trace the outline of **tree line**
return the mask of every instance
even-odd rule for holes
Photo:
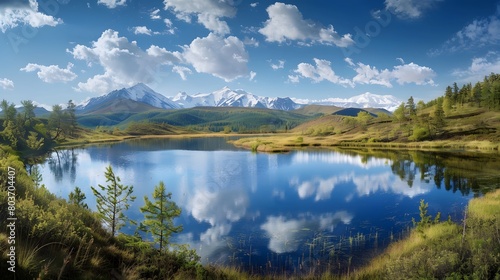
[[[3,119],[2,126],[0,133],[0,143],[10,146],[12,149],[23,152],[30,152],[45,151],[51,148],[54,144],[68,136],[74,136],[78,126],[75,111],[76,106],[71,99],[69,100],[65,109],[60,105],[54,105],[48,118],[36,118],[35,111],[37,107],[31,100],[21,101],[22,109],[19,113],[14,104],[4,100],[0,104]]]

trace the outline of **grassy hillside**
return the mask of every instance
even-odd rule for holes
[[[294,147],[304,147],[311,146],[320,147],[343,146],[360,146],[394,148],[445,149],[474,149],[498,151],[500,147],[500,111],[488,111],[483,108],[466,105],[452,109],[444,118],[444,126],[437,132],[431,134],[427,131],[419,135],[422,129],[432,125],[431,117],[436,108],[435,104],[418,112],[414,120],[399,121],[384,114],[380,117],[365,119],[354,117],[328,115],[317,118],[299,125],[286,134],[257,139],[246,138],[235,142],[235,144],[250,149],[256,149],[262,151],[279,151],[288,150]]]
[[[148,111],[153,110],[157,110],[158,108],[152,106],[144,103],[131,100],[127,99],[117,99],[105,103],[95,107],[90,111],[81,112],[81,115],[92,115],[107,114],[110,112],[122,114],[125,113],[139,113]]]
[[[352,108],[346,108],[333,106],[319,105],[307,105],[299,109],[294,110],[293,112],[309,116],[332,115],[332,114],[348,116],[356,116],[359,111],[357,111],[354,113],[349,113],[349,110],[343,113],[339,113],[342,111],[348,109],[354,109]],[[383,113],[383,114],[392,115],[392,113],[384,109],[376,108],[364,108],[362,109],[376,116]]]
[[[166,124],[179,127],[184,127],[191,130],[219,132],[224,130],[236,132],[275,132],[279,130],[283,131],[292,128],[305,121],[312,118],[293,112],[255,108],[206,107],[195,107],[197,108],[170,110],[150,110],[146,112],[138,113],[127,112],[107,114],[97,114],[87,115],[79,117],[78,122],[82,125],[87,127],[106,126],[116,126],[123,130],[133,123],[140,123],[146,121],[151,123]]]

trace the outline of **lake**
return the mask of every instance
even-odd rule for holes
[[[364,263],[382,250],[392,241],[403,237],[412,225],[412,218],[419,219],[418,205],[423,198],[429,205],[429,213],[433,216],[439,211],[443,220],[449,218],[459,222],[463,217],[463,212],[469,200],[473,197],[500,186],[500,164],[497,156],[462,153],[431,153],[396,151],[351,151],[303,150],[280,154],[261,154],[239,149],[227,143],[228,138],[193,138],[189,139],[143,139],[54,152],[40,166],[44,184],[53,193],[64,198],[78,185],[87,195],[86,202],[92,210],[96,209],[90,186],[105,185],[104,170],[110,164],[125,185],[134,185],[134,195],[138,197],[126,214],[132,220],[142,221],[143,217],[139,210],[143,203],[143,196],[151,196],[154,188],[160,181],[164,182],[173,199],[182,209],[182,214],[175,222],[184,226],[183,232],[172,237],[173,242],[190,244],[200,255],[203,263],[237,266],[255,272],[306,271],[327,269],[342,272]],[[132,234],[135,229],[129,226],[121,230]]]

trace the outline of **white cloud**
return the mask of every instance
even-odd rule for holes
[[[182,0],[164,0],[165,10],[170,10],[174,12],[177,18],[191,23],[191,18],[193,15],[197,17],[198,22],[213,32],[223,35],[229,33],[230,29],[226,22],[220,19],[226,17],[231,18],[236,15],[236,10],[234,0],[227,0],[223,1],[217,0],[192,0],[188,1]]]
[[[14,88],[14,83],[13,81],[6,78],[1,78],[0,81],[0,87],[4,89],[5,90],[13,90]]]
[[[187,68],[187,67],[175,65],[172,69],[172,72],[179,74],[182,80],[187,80],[187,74],[192,74],[192,73],[191,69]]]
[[[325,80],[335,84],[354,87],[357,84],[373,84],[385,86],[389,88],[393,86],[392,82],[394,81],[401,85],[413,83],[417,85],[435,85],[432,78],[437,75],[431,68],[413,63],[405,64],[394,66],[392,70],[386,69],[380,70],[375,67],[361,63],[355,63],[349,57],[343,60],[352,67],[356,71],[357,75],[351,79],[344,78],[337,76],[331,66],[331,61],[314,58],[315,66],[308,63],[300,63],[294,71],[297,75],[291,75],[288,77],[290,82],[295,83],[299,82],[299,78],[307,78],[317,83]]]
[[[260,2],[253,2],[255,3],[252,3],[249,5],[253,8],[257,7],[259,3]]]
[[[255,76],[256,78],[257,73],[253,71],[251,71],[250,74],[250,78],[249,79],[250,81],[254,80]]]
[[[351,66],[355,66],[355,65],[352,60],[351,58],[347,57],[343,60],[346,62]]]
[[[126,4],[126,0],[98,0],[97,4],[102,4],[106,6],[111,9],[114,8],[116,8],[118,6],[124,6]]]
[[[434,85],[434,80],[433,82],[432,77],[436,76],[436,74],[431,68],[424,66],[420,66],[412,62],[411,63],[402,65],[395,66],[391,73],[393,78],[401,85],[409,83],[413,83],[417,85]]]
[[[353,44],[352,36],[348,34],[341,36],[335,31],[332,25],[326,28],[320,26],[320,25],[309,20],[305,20],[296,6],[278,2],[265,9],[268,13],[269,19],[264,23],[264,27],[258,30],[260,33],[266,37],[266,41],[282,43],[288,40],[299,41],[303,43],[309,42],[331,45],[335,45],[341,47],[346,47]]]
[[[292,83],[299,83],[300,81],[300,77],[297,75],[288,75],[288,81]]]
[[[157,46],[153,45],[145,51],[138,47],[135,41],[130,42],[126,37],[119,37],[118,31],[110,30],[105,30],[97,41],[92,42],[92,46],[77,45],[71,50],[67,50],[75,59],[87,61],[90,65],[93,63],[97,63],[103,67],[104,73],[100,74],[88,79],[86,82],[78,84],[78,89],[93,92],[104,93],[117,88],[131,86],[139,82],[148,83],[152,82],[161,65],[170,65],[181,62],[181,54],[178,52],[171,52]]]
[[[385,5],[386,9],[393,13],[401,18],[406,18],[415,19],[421,17],[423,12],[433,7],[437,3],[443,0],[385,0]]]
[[[495,52],[489,52],[486,56],[482,57],[473,58],[470,66],[466,69],[457,69],[453,71],[453,75],[462,79],[461,82],[475,82],[480,81],[486,76],[492,73],[500,73],[500,55]]]
[[[389,88],[393,86],[391,82],[394,81],[401,85],[406,84],[413,83],[417,85],[434,85],[434,82],[432,78],[436,76],[436,73],[431,68],[419,65],[412,62],[411,63],[394,66],[392,70],[387,69],[379,70],[375,67],[361,63],[357,63],[357,67],[354,69],[357,74],[352,80],[354,82],[360,84],[373,84],[385,86]],[[348,62],[352,67],[352,61]]]
[[[47,83],[63,82],[64,83],[74,80],[78,76],[70,70],[74,65],[69,62],[65,69],[61,68],[57,65],[53,65],[47,66],[30,63],[25,67],[20,69],[21,71],[30,72],[38,71],[37,76],[43,81]]]
[[[349,86],[353,87],[354,85],[350,80],[337,76],[331,67],[331,63],[330,61],[314,58],[315,66],[308,63],[302,63],[298,64],[297,69],[293,71],[298,74],[303,78],[308,78],[317,83],[325,80],[335,84],[339,84],[343,86]],[[297,81],[293,75],[291,79],[292,82]]]
[[[171,34],[175,34],[175,27],[174,29],[173,24],[171,20],[167,18],[163,20],[165,21],[164,22],[168,29],[167,28],[167,32]]]
[[[154,20],[158,20],[161,19],[161,16],[159,15],[160,11],[160,9],[155,9],[157,10],[152,11],[150,15],[150,18]]]
[[[139,35],[137,34],[142,34],[151,36],[152,32],[153,31],[145,26],[137,26],[133,28],[134,32],[134,34]]]
[[[184,51],[183,56],[188,63],[192,64],[196,71],[200,73],[207,73],[223,79],[228,82],[248,74],[247,64],[248,60],[248,54],[245,49],[244,44],[238,38],[231,36],[224,38],[214,34],[215,33],[210,33],[207,37],[194,39],[189,46],[183,46]]]
[[[278,63],[279,64],[275,64],[271,63],[271,68],[274,70],[283,69],[285,64],[285,61],[283,60],[279,60]]]
[[[0,5],[0,30],[4,33],[9,29],[14,28],[20,25],[29,25],[32,27],[37,28],[45,26],[51,26],[53,27],[64,22],[60,19],[57,19],[52,16],[47,15],[38,11],[38,2],[35,0],[29,0],[29,3],[13,4],[8,3],[4,5]]]
[[[243,42],[245,45],[249,45],[254,47],[258,47],[259,46],[259,42],[254,38],[253,37],[251,38],[245,37],[245,40],[244,38]]]
[[[446,41],[440,48],[432,50],[428,53],[431,55],[440,55],[440,54],[480,48],[490,46],[494,46],[500,44],[500,5],[498,5],[496,13],[489,17],[475,20],[454,34],[452,38]]]

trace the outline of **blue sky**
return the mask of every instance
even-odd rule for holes
[[[66,0],[0,0],[0,98],[16,103],[28,99],[47,105],[65,103],[70,99],[77,102],[141,82],[169,97],[182,91],[190,94],[211,92],[226,86],[264,96],[286,96],[305,99],[344,98],[368,92],[384,95],[388,93],[404,101],[412,96],[417,99],[430,100],[442,95],[446,86],[454,82],[462,83],[478,81],[491,72],[500,72],[500,1],[448,0],[361,0],[339,1],[315,0],[273,1],[217,0],[96,0],[88,1]]]

